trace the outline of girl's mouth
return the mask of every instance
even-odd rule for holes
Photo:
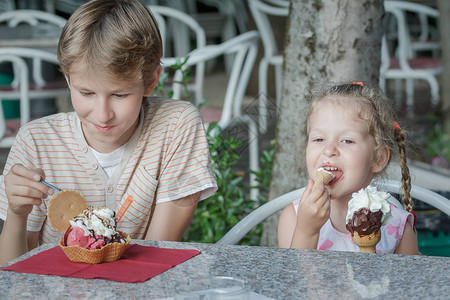
[[[342,170],[336,167],[332,166],[323,166],[320,168],[322,168],[327,171],[332,173],[335,176],[333,180],[328,183],[329,185],[333,184],[339,180],[343,175],[343,174]]]

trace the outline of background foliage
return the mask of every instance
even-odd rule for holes
[[[260,193],[257,200],[249,200],[247,191],[249,187],[245,187],[244,180],[245,176],[235,167],[242,153],[241,147],[243,142],[223,134],[224,130],[218,126],[217,122],[209,124],[207,131],[207,137],[212,160],[212,169],[217,181],[218,189],[215,194],[199,203],[192,220],[181,241],[209,243],[215,243],[243,218],[255,209],[266,202],[268,198],[268,189],[270,185],[272,166],[274,154],[274,142],[269,151],[263,151],[260,161],[260,167],[255,173]],[[153,96],[172,97],[174,91],[165,88],[177,70],[182,70],[182,84],[184,88],[183,99],[191,100],[187,87],[190,77],[189,68],[182,68],[188,58],[165,70],[162,75]],[[247,234],[240,244],[251,245],[259,245],[263,225],[259,225]],[[247,175],[251,171],[245,170]]]

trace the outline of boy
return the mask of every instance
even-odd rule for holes
[[[39,181],[43,179],[64,190],[73,189],[82,193],[90,206],[107,206],[117,212],[127,197],[134,200],[118,225],[118,229],[127,232],[135,239],[179,240],[190,222],[198,201],[207,198],[217,189],[215,179],[210,167],[210,157],[202,120],[196,108],[185,102],[158,98],[146,99],[154,90],[161,73],[162,42],[156,23],[147,7],[136,0],[94,0],[78,8],[68,21],[62,33],[58,47],[58,57],[71,94],[71,99],[75,112],[57,114],[30,122],[21,129],[11,150],[3,174],[0,178],[0,218],[6,219],[0,238],[0,265],[34,248],[41,243],[58,243],[60,234],[50,226],[46,217],[47,203],[55,191]]]

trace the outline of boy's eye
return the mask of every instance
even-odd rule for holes
[[[80,94],[84,96],[88,96],[92,94],[91,92],[86,92],[80,91]]]
[[[322,142],[325,140],[322,138],[315,138],[311,140],[314,142]]]
[[[124,94],[114,94],[114,97],[119,98],[124,98],[128,95]]]

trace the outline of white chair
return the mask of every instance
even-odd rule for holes
[[[54,40],[58,39],[61,32],[66,23],[66,19],[48,12],[37,10],[20,9],[0,14],[0,24],[5,24],[9,27],[22,31],[22,30],[33,32],[31,36],[40,36],[40,39],[33,38],[33,44],[38,44],[40,49],[51,51],[56,53],[56,45]],[[49,83],[55,80],[48,78],[44,79],[43,74],[53,75],[53,70],[48,70],[49,66],[42,66],[42,59],[39,59],[40,54],[35,55],[23,48],[2,48],[2,54],[12,54],[21,55],[32,57],[32,70],[29,72],[32,74],[34,82],[29,83],[34,90],[30,97],[35,99],[38,98],[42,99],[47,98],[67,97],[67,91],[61,84],[53,85]],[[55,54],[47,60],[51,65],[58,64]],[[32,46],[25,43],[23,46],[34,50],[37,45]],[[46,40],[51,36],[51,42],[47,45]],[[18,53],[14,53],[14,49],[18,49]]]
[[[380,71],[380,86],[383,91],[386,91],[386,80],[391,79],[396,79],[396,97],[399,98],[401,91],[400,80],[405,80],[406,84],[406,101],[408,113],[412,113],[414,97],[414,80],[418,79],[427,81],[430,87],[431,93],[431,104],[435,107],[439,100],[439,84],[436,77],[442,73],[442,62],[440,58],[429,56],[417,56],[417,50],[424,50],[425,43],[417,43],[415,48],[413,48],[407,20],[407,13],[414,13],[438,18],[440,12],[427,6],[414,3],[409,3],[405,1],[385,1],[384,5],[387,14],[395,19],[396,31],[394,34],[386,33],[382,41],[382,51],[381,55],[382,61]],[[398,47],[391,47],[387,37],[391,36],[396,37],[395,43]]]
[[[195,50],[188,55],[188,59],[183,68],[188,68],[202,62],[210,61],[226,55],[233,58],[231,71],[229,75],[226,91],[219,120],[210,120],[213,121],[218,121],[218,125],[223,129],[233,124],[240,122],[246,123],[248,127],[249,159],[250,170],[256,171],[258,167],[258,137],[257,124],[253,118],[242,113],[242,102],[254,64],[258,48],[259,35],[257,31],[250,31],[217,45],[209,45]],[[177,72],[175,76],[173,88],[175,92],[174,94],[179,94],[182,87],[179,83],[181,80],[181,72]],[[177,63],[177,59],[173,58],[162,58],[163,66],[166,67]],[[251,199],[256,199],[258,192],[257,188],[251,188],[250,193]],[[254,174],[250,174],[250,186],[256,186],[256,178]]]
[[[38,10],[34,10],[20,9],[18,10],[14,10],[5,12],[0,14],[0,23],[6,22],[11,27],[16,27],[18,24],[25,23],[31,26],[36,26],[40,23],[47,23],[55,25],[63,28],[67,20],[61,17],[54,14]]]
[[[9,65],[13,65],[13,79],[14,84],[11,85],[11,91],[7,92],[3,91],[4,86],[0,85],[0,148],[10,148],[13,143],[15,137],[14,132],[16,125],[8,126],[5,116],[5,113],[3,107],[4,100],[9,101],[16,96],[20,99],[20,124],[17,126],[22,126],[28,122],[30,118],[30,109],[29,94],[28,68],[26,63],[21,57],[10,55],[0,55],[0,66]],[[16,90],[12,96],[12,90]]]
[[[258,78],[259,126],[261,134],[267,132],[267,121],[268,117],[267,104],[267,98],[268,84],[267,77],[269,65],[273,66],[275,71],[276,106],[279,107],[279,105],[281,94],[283,57],[277,46],[275,38],[269,18],[269,16],[273,16],[286,17],[289,12],[289,1],[281,0],[272,0],[265,2],[261,0],[249,0],[249,7],[259,32],[260,32],[264,50],[264,57],[259,61]]]
[[[169,6],[184,12],[194,18],[202,27],[205,31],[208,40],[217,42],[218,41],[225,41],[235,36],[239,33],[247,32],[247,23],[248,19],[247,12],[244,1],[240,0],[229,0],[225,1],[221,0],[160,0],[158,5]],[[199,12],[197,5],[200,4],[208,7]],[[157,1],[155,0],[147,0],[147,2],[152,1]]]
[[[13,0],[0,0],[0,12],[2,12],[11,11],[16,9],[15,1]]]
[[[409,33],[411,37],[411,47],[414,55],[420,51],[431,51],[434,55],[440,53],[441,47],[439,37],[438,23],[439,11],[433,8],[419,4],[407,1],[400,1],[403,3],[395,3],[399,1],[394,1],[394,4],[398,8],[409,11],[408,19],[407,17]],[[388,25],[388,32],[390,27],[395,29],[389,33],[396,37],[395,22],[390,22]],[[385,0],[385,2],[389,2],[393,0]],[[410,13],[414,11],[414,14]]]
[[[216,243],[218,244],[236,245],[250,230],[270,216],[276,213],[294,201],[300,199],[303,193],[305,188],[301,188],[285,194],[270,201],[261,206],[248,215],[227,232],[227,234]],[[411,195],[413,199],[421,201],[430,205],[440,210],[450,216],[450,200],[430,190],[417,186],[412,186],[411,191]],[[379,189],[390,193],[401,194],[401,182],[393,180],[387,180],[377,185]],[[398,200],[391,196],[390,202],[397,206],[402,207]]]
[[[69,97],[69,91],[64,78],[59,72],[59,62],[55,53],[36,49],[11,47],[0,48],[0,57],[15,57],[13,65],[13,74],[14,78],[11,84],[0,86],[0,99],[15,99],[20,100],[20,126],[26,124],[30,119],[29,101],[39,99],[55,98],[60,96]],[[19,61],[28,61],[29,59],[32,63],[24,68]],[[50,68],[46,68],[46,74],[42,74],[42,64],[46,64]],[[51,69],[51,74],[47,74],[48,69]],[[22,90],[26,87],[27,93]],[[47,77],[52,77],[52,79],[47,79]],[[2,144],[1,146],[8,146]]]
[[[169,57],[169,52],[174,57],[180,57],[185,56],[194,49],[191,48],[191,31],[195,37],[195,48],[203,48],[206,44],[206,33],[196,20],[187,14],[174,8],[162,6],[150,5],[148,6],[154,15],[159,27],[163,41],[163,45],[164,57]],[[195,81],[188,86],[190,90],[194,92],[196,106],[199,105],[203,100],[203,84],[205,69],[205,62],[199,62],[196,66]],[[177,94],[172,98],[179,99],[180,95]]]

